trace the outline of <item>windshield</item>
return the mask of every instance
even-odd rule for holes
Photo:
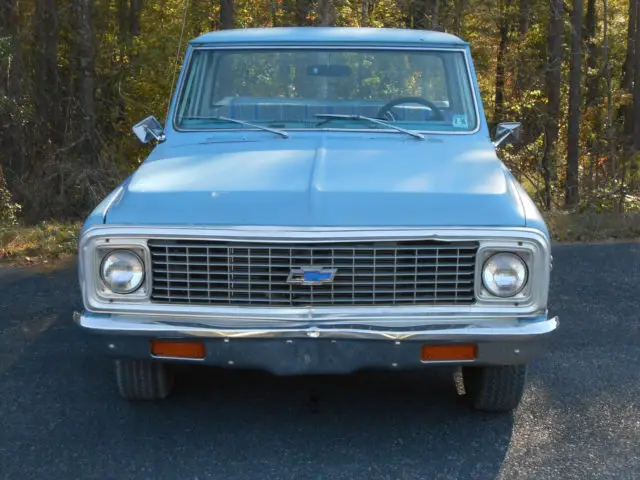
[[[279,129],[389,129],[382,123],[358,121],[357,116],[371,117],[405,129],[422,131],[462,132],[476,130],[477,116],[464,53],[459,51],[419,50],[310,49],[263,48],[238,50],[196,49],[192,55],[176,111],[175,122],[177,128],[184,130],[245,129],[260,126]],[[323,115],[343,116],[327,122]],[[231,123],[228,119],[240,120],[254,125]]]

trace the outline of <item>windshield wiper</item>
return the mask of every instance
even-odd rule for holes
[[[319,118],[324,118],[328,120],[319,124],[320,125],[328,121],[336,119],[351,120],[366,121],[380,125],[404,133],[421,140],[425,140],[425,136],[417,132],[405,129],[379,119],[371,117],[360,115],[338,114],[316,114],[315,116]]]
[[[229,118],[221,116],[184,116],[179,119],[194,120],[207,120],[222,121],[237,124],[270,132],[281,136],[284,138],[289,138],[289,134],[285,131],[264,126],[248,122],[241,120]]]

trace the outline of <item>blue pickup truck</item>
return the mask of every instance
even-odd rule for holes
[[[75,313],[75,322],[90,335],[96,350],[114,359],[118,391],[129,400],[157,400],[171,393],[175,363],[205,364],[233,369],[263,369],[279,375],[347,373],[362,369],[406,370],[440,366],[458,367],[472,408],[489,411],[509,411],[517,406],[525,389],[527,363],[539,355],[559,322],[547,312],[551,257],[548,231],[534,203],[495,154],[499,144],[519,138],[519,123],[499,123],[492,137],[484,113],[468,43],[452,35],[429,31],[351,28],[275,28],[213,32],[190,41],[166,122],[149,117],[132,127],[141,142],[155,144],[147,159],[87,217],[79,246],[79,273],[85,311]]]

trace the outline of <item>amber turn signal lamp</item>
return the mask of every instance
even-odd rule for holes
[[[467,345],[423,345],[421,352],[421,360],[424,362],[447,361],[458,361],[473,360],[477,358],[477,345],[471,344]]]
[[[199,342],[187,342],[167,341],[153,340],[151,343],[151,352],[154,356],[161,357],[188,358],[201,359],[205,357],[205,348],[203,343]]]

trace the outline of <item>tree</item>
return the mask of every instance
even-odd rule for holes
[[[640,12],[638,11],[640,3],[636,0],[629,0],[627,31],[627,38],[626,53],[623,71],[621,86],[627,93],[632,94],[632,88],[635,74],[636,54],[636,26]],[[622,112],[624,115],[624,131],[630,137],[634,130],[633,104],[632,103],[622,107]]]
[[[495,106],[493,119],[496,123],[500,121],[504,114],[505,90],[505,58],[509,33],[509,19],[507,13],[507,7],[504,0],[499,0],[498,5],[498,17],[499,43],[497,54],[496,67],[495,92]]]
[[[601,75],[598,69],[598,59],[599,53],[595,38],[597,26],[596,0],[587,0],[587,11],[585,19],[584,40],[586,48],[587,69],[586,82],[586,90],[585,103],[587,107],[595,105],[598,101],[600,97],[599,79]]]
[[[319,7],[318,5],[319,13],[319,24],[322,26],[334,26],[336,21],[336,11],[335,7],[334,0],[319,0]]]
[[[129,23],[130,33],[132,37],[138,37],[140,34],[140,17],[141,13],[142,1],[140,0],[130,0]]]
[[[34,54],[36,67],[34,71],[34,97],[39,127],[39,131],[43,136],[42,140],[43,144],[54,143],[58,144],[62,143],[63,133],[60,117],[60,80],[58,68],[58,51],[59,31],[58,12],[56,0],[35,0],[33,27],[33,36],[36,49]]]
[[[94,67],[94,38],[92,8],[92,0],[75,0],[76,36],[77,62],[77,79],[78,101],[81,118],[80,129],[82,133],[79,149],[83,156],[87,158],[96,158],[94,145],[95,131],[95,113],[94,92],[95,88]]]
[[[547,105],[544,129],[545,141],[542,162],[542,170],[544,186],[543,193],[543,202],[546,209],[551,209],[552,193],[552,179],[555,174],[556,152],[556,144],[559,132],[558,125],[560,114],[560,99],[563,25],[563,16],[564,6],[562,0],[550,0],[550,12],[547,49],[548,53],[548,59],[546,67],[546,89]]]
[[[18,97],[21,92],[21,84],[23,71],[21,45],[19,35],[19,31],[18,0],[0,0],[0,38],[6,38],[6,53],[0,61],[0,68],[4,72],[0,81],[0,92],[4,92],[9,97]]]
[[[235,5],[234,0],[221,0],[220,19],[221,29],[233,29],[235,25]]]
[[[299,26],[307,26],[312,24],[309,18],[310,6],[310,0],[294,0],[295,18],[295,24]]]
[[[466,8],[467,0],[454,0],[454,10],[453,33],[459,37],[461,34],[462,20],[463,14]]]
[[[583,7],[582,0],[574,0],[571,16],[571,48],[569,82],[570,91],[569,96],[568,147],[565,192],[565,204],[569,207],[576,205],[579,200],[578,178],[579,172],[579,155],[581,104],[581,82],[582,48],[582,29]]]
[[[529,29],[531,8],[531,0],[520,0],[518,15],[518,38],[520,47],[518,51],[524,53],[523,45]],[[525,82],[525,63],[521,56],[517,71],[516,84],[516,89],[519,95],[524,88]]]
[[[640,150],[640,57],[640,48],[637,47],[640,45],[640,26],[638,26],[640,14],[640,0],[633,0],[636,5],[636,16],[635,37],[634,46],[635,44],[634,59],[634,85],[633,90],[634,94],[633,111],[633,143],[634,153],[639,152]]]

